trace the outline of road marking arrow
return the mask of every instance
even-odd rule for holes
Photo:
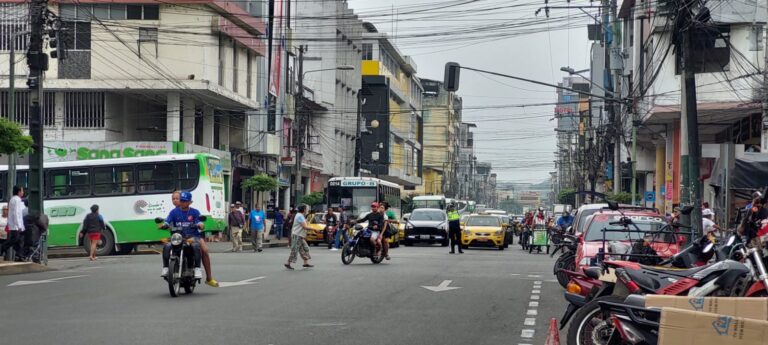
[[[434,292],[448,291],[450,290],[459,289],[462,287],[449,287],[449,286],[452,282],[452,280],[445,280],[437,286],[421,286],[424,288]]]
[[[241,286],[255,284],[257,280],[260,280],[266,277],[262,276],[259,276],[261,277],[257,277],[239,281],[235,282],[219,282],[219,287],[228,287]]]
[[[76,276],[72,276],[42,280],[34,281],[23,281],[25,280],[15,282],[8,285],[7,284],[8,287],[15,286],[22,286],[40,284],[51,283],[63,280],[75,278],[84,277],[88,275],[78,275]]]

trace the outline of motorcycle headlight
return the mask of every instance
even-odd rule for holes
[[[183,238],[181,234],[179,233],[175,233],[171,236],[171,240],[170,241],[173,246],[177,246],[181,244],[183,240]]]

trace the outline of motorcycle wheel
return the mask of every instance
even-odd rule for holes
[[[196,283],[193,281],[184,286],[185,294],[191,294],[193,293],[195,289]]]
[[[168,276],[166,279],[168,283],[169,292],[172,297],[178,297],[180,289],[180,285],[179,278],[175,278],[175,273],[178,272],[179,261],[175,258],[171,258],[169,262],[169,271]]]
[[[341,251],[341,259],[343,264],[348,265],[352,263],[355,257],[355,255],[353,251],[353,249],[350,243],[346,243],[343,247]]]
[[[566,287],[569,281],[569,277],[565,273],[561,271],[561,269],[570,270],[574,270],[575,266],[575,256],[571,253],[566,253],[568,254],[561,255],[556,261],[554,265],[554,272],[556,276],[558,283],[564,288]]]
[[[381,263],[384,259],[384,256],[374,256],[370,257],[370,259],[373,264],[377,264]]]
[[[604,321],[598,301],[604,301],[618,303],[624,302],[622,298],[610,295],[600,297],[592,300],[579,309],[570,321],[567,338],[568,345],[607,345],[611,334],[613,331],[613,324],[609,319]]]

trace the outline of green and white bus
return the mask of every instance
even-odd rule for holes
[[[193,206],[207,217],[205,231],[221,231],[225,230],[226,205],[223,169],[219,158],[209,154],[179,154],[173,155],[44,163],[45,202],[44,209],[50,220],[48,241],[50,247],[83,245],[79,235],[84,217],[89,211],[91,205],[98,204],[108,229],[102,233],[102,243],[99,247],[97,255],[107,255],[117,251],[123,253],[129,252],[138,244],[155,243],[168,236],[168,232],[158,230],[153,220],[157,217],[166,217],[172,209],[171,195],[175,190],[188,191],[193,194]],[[0,166],[0,203],[6,204],[7,166]],[[28,166],[17,166],[17,184],[26,188],[28,184]]]
[[[326,192],[326,207],[343,207],[344,209],[351,218],[357,218],[362,214],[369,212],[371,203],[387,201],[390,205],[391,209],[399,219],[401,211],[400,186],[396,184],[380,179],[369,177],[334,177],[329,180]]]

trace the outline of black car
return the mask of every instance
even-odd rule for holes
[[[446,212],[439,209],[421,208],[413,210],[409,218],[405,219],[404,242],[405,246],[410,246],[418,242],[425,242],[430,244],[439,243],[443,246],[448,246],[449,242],[448,231],[448,221]]]

